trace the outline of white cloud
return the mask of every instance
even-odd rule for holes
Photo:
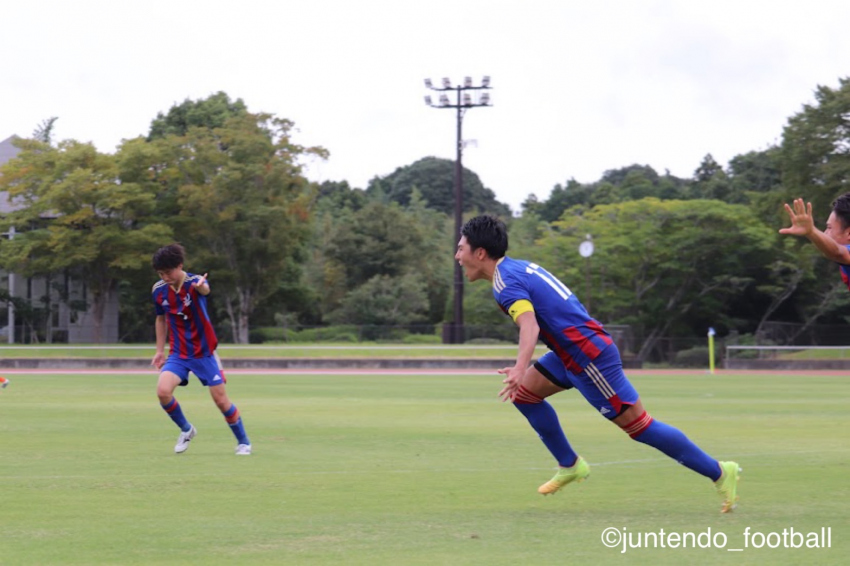
[[[545,199],[553,185],[573,177],[584,182],[596,181],[605,170],[637,163],[689,177],[707,152],[723,164],[735,155],[777,143],[786,120],[810,100],[818,83],[834,86],[849,73],[844,61],[850,50],[850,3],[824,0],[778,3],[760,0],[716,1],[711,3],[603,1],[599,2],[434,0],[417,4],[379,0],[254,1],[245,3],[153,0],[144,2],[40,1],[8,5],[0,24],[3,76],[0,92],[0,138],[13,134],[28,135],[45,118],[57,115],[56,136],[94,142],[102,151],[112,151],[123,139],[145,134],[154,115],[187,98],[198,99],[220,90],[244,100],[251,110],[271,112],[296,121],[299,143],[326,146],[331,160],[310,169],[313,178],[347,180],[356,187],[429,154],[454,159],[455,113],[425,107],[423,78],[492,76],[494,107],[469,110],[464,120],[464,137],[479,141],[464,153],[464,163],[515,210],[529,192]]]

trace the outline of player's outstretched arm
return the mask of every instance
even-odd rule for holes
[[[814,224],[812,212],[812,206],[810,202],[806,203],[799,197],[793,201],[793,207],[786,203],[784,206],[791,222],[791,226],[779,230],[779,234],[800,236],[809,239],[827,259],[844,264],[850,264],[850,252],[846,247],[839,244],[829,236],[817,228]]]
[[[195,287],[201,295],[207,295],[210,293],[210,289],[207,279],[208,273],[206,273],[198,279],[191,284]]]

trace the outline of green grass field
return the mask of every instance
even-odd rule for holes
[[[728,349],[727,354],[730,358],[759,359],[800,360],[825,360],[850,359],[850,346],[807,347],[803,346],[797,347],[782,346],[775,349],[768,347],[762,350],[752,349]]]
[[[545,499],[535,489],[553,473],[554,462],[518,412],[495,397],[500,387],[498,375],[266,375],[229,373],[229,393],[242,413],[255,450],[250,458],[233,455],[234,439],[203,388],[195,380],[177,396],[199,433],[186,454],[172,453],[178,430],[159,408],[154,393],[155,375],[109,375],[5,374],[13,381],[0,397],[0,565],[265,564],[520,565],[607,564],[847,564],[850,547],[849,491],[850,437],[841,419],[850,399],[850,379],[828,375],[779,375],[640,373],[631,377],[654,417],[679,427],[716,458],[737,460],[744,469],[741,504],[734,514],[720,515],[720,500],[709,482],[628,437],[593,411],[574,391],[552,398],[573,445],[594,466],[590,480]],[[607,527],[630,534],[711,532],[726,548],[605,548],[600,538]],[[831,548],[743,548],[745,528],[765,535],[787,529],[808,533],[831,527]]]

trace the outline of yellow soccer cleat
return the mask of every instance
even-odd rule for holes
[[[724,499],[724,501],[721,509],[721,513],[728,513],[734,510],[737,505],[738,497],[737,492],[738,482],[740,482],[742,470],[736,462],[719,462],[722,471],[722,475],[715,483],[717,491]]]
[[[545,495],[554,494],[566,485],[575,481],[581,482],[588,478],[590,474],[590,466],[580,455],[575,464],[569,468],[560,468],[553,478],[542,485],[538,489],[539,493]]]

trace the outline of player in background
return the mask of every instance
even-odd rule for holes
[[[237,407],[228,398],[225,387],[226,380],[216,351],[217,339],[207,312],[207,295],[211,292],[206,275],[196,275],[183,271],[184,249],[177,243],[160,248],[153,256],[152,265],[162,279],[153,286],[152,292],[156,315],[156,352],[151,365],[160,370],[157,392],[161,406],[181,431],[174,449],[176,453],[185,452],[198,431],[184,416],[182,409],[173,394],[177,386],[187,386],[190,370],[206,386],[237,440],[236,455],[250,455],[252,448]],[[166,359],[164,350],[167,337],[169,341],[169,354]]]
[[[804,237],[808,238],[826,258],[839,264],[839,271],[843,281],[850,289],[850,241],[850,193],[845,193],[838,197],[832,204],[832,210],[826,222],[825,230],[821,231],[814,224],[811,203],[804,203],[803,199],[799,198],[793,201],[793,207],[787,204],[784,205],[791,222],[791,227],[780,229],[779,233]]]
[[[544,495],[552,494],[572,482],[585,480],[590,475],[590,466],[569,444],[554,409],[544,398],[566,389],[577,388],[589,403],[636,441],[652,446],[692,470],[710,479],[724,500],[721,512],[728,512],[735,508],[740,468],[736,462],[719,462],[705,453],[676,428],[656,420],[647,413],[638,394],[623,372],[619,351],[609,335],[597,321],[590,317],[584,307],[566,286],[539,265],[507,257],[508,239],[505,223],[494,217],[485,215],[472,218],[463,227],[455,256],[470,281],[484,279],[492,282],[494,297],[501,308],[519,326],[519,346],[515,365],[498,371],[506,376],[499,394],[503,401],[511,401],[525,417],[559,464],[559,469],[553,478],[539,487],[538,492]],[[539,337],[551,350],[529,367]]]

